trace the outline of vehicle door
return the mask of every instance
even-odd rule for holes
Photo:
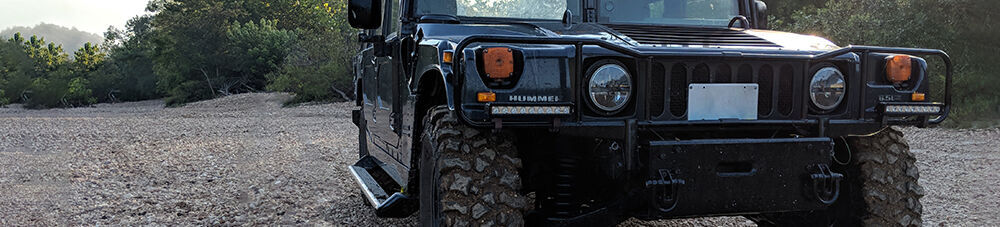
[[[374,124],[376,109],[376,105],[375,101],[377,97],[377,82],[376,78],[377,74],[376,61],[374,54],[374,46],[370,43],[364,43],[361,52],[358,57],[359,63],[356,70],[359,75],[359,80],[361,83],[361,97],[357,97],[362,100],[362,117],[366,124],[365,130],[360,133],[365,133],[370,142],[373,137],[371,133],[376,125]],[[372,29],[363,31],[368,35],[381,35],[381,29]]]
[[[373,110],[375,111],[373,132],[381,143],[378,145],[388,152],[393,152],[398,145],[399,137],[397,123],[400,117],[397,110],[399,106],[398,102],[402,99],[398,97],[399,91],[399,81],[401,70],[399,43],[400,19],[400,5],[399,0],[386,0],[385,16],[383,20],[382,33],[385,34],[385,56],[378,56],[375,58],[376,64],[376,70],[377,92]]]

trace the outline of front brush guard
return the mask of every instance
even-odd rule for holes
[[[862,46],[849,46],[839,49],[821,53],[797,52],[782,54],[754,53],[736,53],[729,51],[700,51],[696,52],[672,50],[641,51],[629,46],[613,43],[609,41],[592,38],[541,37],[519,36],[495,36],[478,35],[465,38],[455,48],[455,59],[465,59],[464,52],[467,47],[474,43],[538,44],[561,45],[573,45],[575,49],[575,62],[576,72],[585,72],[587,67],[584,63],[583,57],[583,46],[590,45],[597,46],[638,59],[644,59],[656,57],[714,57],[758,60],[763,59],[776,59],[805,60],[813,62],[823,61],[850,53],[887,53],[917,55],[939,56],[946,66],[945,89],[945,98],[943,105],[942,115],[934,119],[926,120],[927,124],[940,124],[949,116],[952,102],[953,64],[949,55],[943,50],[910,48]],[[454,72],[463,72],[463,62],[458,61],[454,66]],[[576,87],[582,87],[582,81],[577,80],[572,82]],[[577,105],[574,113],[580,113],[582,105]],[[461,119],[467,123],[476,124],[468,120],[463,114]],[[454,92],[455,100],[460,100],[459,92]],[[461,105],[455,105],[456,110],[460,113]],[[459,82],[463,75],[459,73]],[[577,77],[570,77],[571,81]]]

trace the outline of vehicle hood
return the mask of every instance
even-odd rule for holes
[[[621,45],[630,46],[643,49],[656,48],[701,48],[724,49],[755,49],[801,51],[827,51],[841,48],[832,42],[821,37],[784,32],[765,30],[717,28],[691,28],[655,26],[607,25],[588,23],[567,26],[561,23],[500,23],[496,24],[422,24],[418,26],[420,38],[444,40],[457,43],[470,36],[481,35],[542,37],[591,38],[598,39]]]
[[[802,50],[806,51],[815,50],[823,50],[825,51],[838,49],[841,48],[834,43],[824,38],[817,36],[767,30],[744,30],[745,33],[759,37],[781,46],[787,49]]]

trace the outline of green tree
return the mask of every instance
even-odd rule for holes
[[[39,109],[52,108],[65,106],[64,97],[66,96],[68,89],[68,81],[58,78],[54,78],[50,79],[45,77],[40,77],[33,80],[29,88],[31,92],[30,93],[29,98],[25,103],[25,108]],[[60,72],[64,73],[68,74],[68,72]]]
[[[10,104],[9,100],[6,96],[4,90],[0,90],[0,107],[6,106],[6,105]]]
[[[24,40],[20,34],[16,34],[5,42],[0,42],[0,92],[4,92],[0,95],[0,99],[4,100],[4,104],[20,101],[20,94],[27,89],[31,82],[30,79],[34,71],[32,61],[27,55],[23,46]]]
[[[267,81],[265,75],[278,71],[282,66],[292,45],[298,39],[294,32],[275,28],[276,22],[261,19],[259,23],[249,22],[242,24],[234,22],[227,32],[227,57],[232,59],[233,71],[240,78],[231,84],[247,87],[249,91],[266,87]],[[232,90],[225,87],[224,90]]]
[[[112,27],[105,34],[106,39],[102,47],[108,50],[107,59],[90,78],[90,86],[98,100],[102,102],[133,101],[152,99],[163,97],[156,87],[156,77],[153,70],[153,61],[151,56],[154,46],[153,38],[154,33],[152,24],[153,16],[149,15],[142,15],[132,18],[127,22],[125,30],[119,30]]]
[[[346,25],[346,1],[288,0],[222,2],[203,0],[158,1],[151,2],[149,9],[155,12],[154,71],[157,77],[157,87],[168,95],[167,102],[172,105],[234,93],[254,91],[264,89],[299,92],[307,90],[334,93],[350,86],[349,64],[352,48],[356,33]],[[331,99],[330,95],[301,95],[300,97],[323,97],[315,99]],[[299,84],[300,81],[311,81],[319,83]],[[298,72],[310,72],[306,75],[298,75]],[[334,77],[329,79],[304,77]]]
[[[233,75],[231,62],[226,55],[226,31],[231,21],[238,21],[246,16],[242,1],[180,0],[174,1],[153,2],[150,8],[158,11],[153,22],[157,27],[154,40],[155,46],[153,55],[154,71],[158,79],[157,88],[169,95],[166,100],[169,105],[176,105],[188,102],[212,98],[229,91],[220,91],[221,86]]]
[[[563,0],[469,0],[460,0],[457,4],[457,14],[461,15],[491,17],[508,17],[521,18],[526,17],[530,18],[553,19],[560,19],[567,8],[567,1]]]
[[[341,99],[350,99],[353,94],[353,77],[350,73],[351,60],[355,53],[357,31],[350,27],[346,20],[346,1],[302,1],[298,4],[290,3],[295,1],[275,1],[268,4],[254,5],[250,12],[282,12],[278,14],[268,14],[264,15],[279,21],[291,21],[297,28],[286,28],[296,30],[299,35],[299,41],[294,45],[281,71],[268,76],[270,82],[268,89],[274,91],[292,92],[296,94],[295,102],[318,101]],[[286,24],[280,22],[279,27]]]
[[[36,108],[58,107],[66,90],[66,82],[73,74],[67,63],[68,55],[64,53],[61,46],[52,43],[48,43],[42,38],[35,36],[25,40],[20,34],[15,34],[6,44],[4,50],[4,79],[3,89],[8,101],[15,100],[25,103],[27,107]]]
[[[105,53],[99,47],[88,42],[78,50],[73,53],[75,57],[72,66],[72,78],[70,78],[64,95],[60,100],[64,106],[72,107],[77,106],[88,106],[97,102],[97,99],[93,97],[92,89],[89,88],[89,78],[95,77],[98,72],[99,67],[103,66],[105,58]]]
[[[995,89],[1000,83],[1000,78],[992,76],[1000,67],[992,61],[1000,50],[1000,43],[995,41],[1000,34],[996,24],[987,21],[998,16],[995,9],[1000,8],[1000,1],[970,0],[861,0],[839,1],[830,0],[817,7],[806,6],[788,15],[777,14],[773,17],[792,21],[777,28],[800,33],[818,34],[841,44],[898,46],[942,49],[950,53],[956,65],[954,92],[955,106],[950,117],[952,125],[971,126],[976,122],[1000,120],[1000,90]],[[927,58],[932,65],[931,72],[934,91],[931,97],[942,97],[944,80],[943,71],[939,59]]]
[[[57,45],[53,43],[47,43],[44,38],[40,38],[36,36],[31,36],[24,44],[28,57],[34,60],[34,67],[36,76],[42,76],[46,74],[57,70],[68,62],[68,55],[63,50],[61,45]]]
[[[88,42],[86,44],[74,53],[74,63],[73,61],[74,70],[79,73],[87,73],[95,71],[102,64],[105,59],[106,55],[97,45],[94,45]]]
[[[764,0],[767,4],[769,17],[769,24],[772,29],[784,30],[788,30],[787,27],[796,24],[796,21],[790,16],[799,11],[813,9],[824,6],[828,0],[796,0],[774,1],[770,1]]]
[[[5,91],[1,97],[9,102],[23,102],[22,94],[29,89],[34,72],[32,61],[25,52],[23,47],[14,38],[9,41],[0,44],[0,90]]]
[[[87,106],[91,105],[97,102],[97,99],[93,97],[92,90],[88,86],[89,81],[82,77],[76,77],[71,80],[67,85],[66,92],[62,98],[63,105],[68,107]]]
[[[0,30],[0,37],[8,38],[17,33],[29,35],[36,35],[40,37],[45,37],[47,41],[55,43],[62,44],[65,49],[70,50],[75,50],[80,48],[87,42],[95,43],[102,40],[102,36],[79,30],[75,28],[68,28],[57,25],[44,23],[42,23],[29,27],[23,27],[17,26]]]
[[[103,58],[103,53],[95,46],[89,44],[74,53],[77,58],[73,63],[68,62],[68,55],[64,53],[61,45],[46,42],[44,38],[33,36],[29,39],[24,39],[20,34],[16,34],[0,47],[0,89],[3,93],[3,103],[13,100],[18,100],[24,103],[27,108],[42,108],[83,106],[92,104],[96,102],[87,86],[88,82],[86,77],[98,68]]]

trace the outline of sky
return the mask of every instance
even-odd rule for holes
[[[123,28],[126,22],[133,17],[144,13],[147,0],[0,0],[0,30],[16,26],[33,26],[43,22],[81,30],[101,35],[111,26]]]

